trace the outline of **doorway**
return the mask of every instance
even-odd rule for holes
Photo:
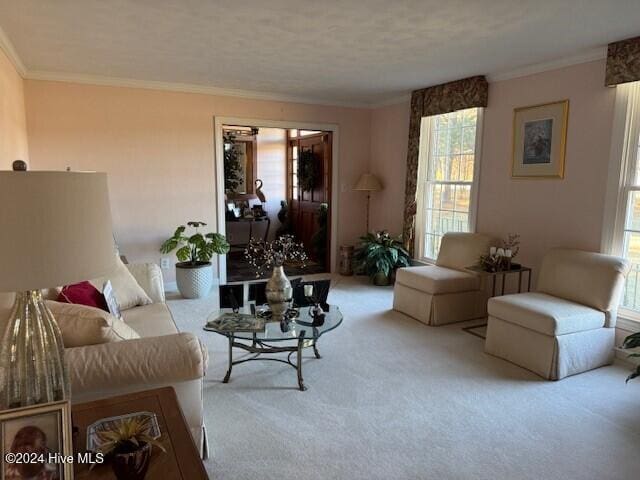
[[[256,280],[256,274],[243,254],[249,241],[271,241],[280,236],[289,234],[302,243],[309,258],[306,269],[294,266],[285,269],[288,275],[297,276],[305,274],[331,272],[335,263],[337,234],[336,229],[336,158],[333,154],[336,147],[337,127],[332,125],[316,125],[220,118],[216,117],[215,121],[217,157],[223,161],[216,163],[216,182],[218,194],[218,231],[226,236],[231,246],[231,252],[219,262],[220,283]]]

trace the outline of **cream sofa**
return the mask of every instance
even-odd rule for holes
[[[521,366],[547,379],[556,380],[612,363],[614,358],[614,345],[616,314],[629,264],[626,260],[608,255],[568,249],[553,249],[545,255],[539,277],[537,291],[491,298],[488,303],[488,327],[485,348],[486,352]]]
[[[394,292],[393,308],[426,324],[434,326],[484,317],[486,313],[487,294],[480,276],[464,270],[465,267],[477,264],[481,255],[488,253],[491,245],[495,244],[495,239],[487,235],[475,233],[448,233],[443,236],[438,257],[435,265],[402,268],[397,271]]]
[[[142,338],[64,349],[72,391],[72,403],[76,403],[164,386],[172,386],[175,390],[181,407],[197,447],[206,458],[207,452],[206,434],[203,419],[203,380],[208,359],[207,350],[194,334],[179,332],[165,303],[164,288],[160,268],[154,264],[131,264],[126,266],[137,281],[154,303],[122,311],[124,319]],[[1,305],[6,310],[12,303],[13,294],[2,294]]]

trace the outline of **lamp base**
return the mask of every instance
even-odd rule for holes
[[[15,408],[36,404],[46,403],[68,399],[70,395],[70,389],[64,361],[64,348],[60,331],[51,311],[47,307],[39,290],[32,290],[17,293],[10,318],[0,348],[0,410]]]

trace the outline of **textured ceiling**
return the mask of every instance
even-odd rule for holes
[[[197,0],[0,0],[0,23],[29,72],[40,71],[180,83],[273,93],[326,101],[358,103],[378,103],[420,87],[477,74],[495,74],[528,65],[560,59],[631,36],[640,35],[640,0],[415,0],[347,0],[343,1],[263,0],[227,1]]]

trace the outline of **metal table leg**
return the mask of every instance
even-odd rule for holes
[[[317,359],[321,359],[322,358],[317,348],[317,340],[314,340],[313,343],[313,347],[314,353]]]
[[[302,337],[298,340],[297,357],[297,363],[296,367],[297,373],[298,383],[300,391],[304,391],[308,388],[303,384],[302,369],[302,354],[304,341]]]
[[[226,374],[223,380],[223,383],[228,383],[230,378],[231,373],[233,364],[233,359],[232,352],[234,340],[234,335],[230,334],[228,338],[229,342],[228,359],[228,369]]]
[[[522,279],[522,271],[520,271],[518,275],[518,293],[521,293]]]

